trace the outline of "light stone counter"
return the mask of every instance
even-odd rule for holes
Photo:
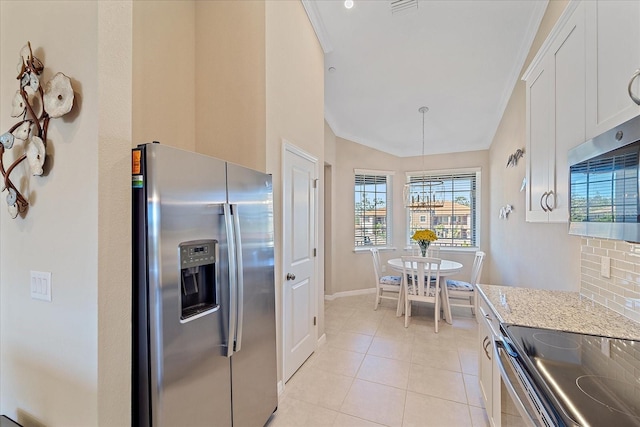
[[[626,339],[640,340],[640,324],[633,321],[607,308],[584,297],[580,297],[578,292],[555,291],[505,286],[489,285],[483,284],[478,286],[480,296],[486,300],[497,316],[500,322],[525,326],[536,327]]]

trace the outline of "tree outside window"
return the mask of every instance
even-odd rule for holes
[[[363,174],[356,173],[355,178],[354,197],[355,195],[354,206],[355,204],[354,243],[355,247],[370,246],[386,246],[388,242],[387,218],[388,182],[391,178],[387,175]]]
[[[479,213],[477,209],[479,194],[478,184],[480,175],[480,170],[474,170],[469,172],[423,173],[408,176],[409,183],[418,189],[423,185],[423,181],[435,180],[443,182],[439,189],[438,199],[439,203],[429,206],[422,206],[418,208],[407,208],[409,225],[407,232],[407,244],[412,244],[411,237],[416,230],[428,228],[433,230],[439,238],[433,244],[445,247],[479,247],[478,236]]]

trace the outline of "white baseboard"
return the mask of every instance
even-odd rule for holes
[[[278,381],[277,386],[278,395],[280,396],[284,391],[284,385],[282,381]]]
[[[365,289],[350,291],[340,292],[330,295],[325,295],[325,300],[335,300],[336,298],[347,297],[351,296],[362,295],[376,292],[376,288],[367,288],[369,289]]]
[[[317,346],[319,347],[325,344],[327,339],[326,334],[322,334],[322,336],[318,339]]]

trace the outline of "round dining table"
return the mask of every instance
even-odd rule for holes
[[[460,272],[463,268],[463,264],[450,260],[442,259],[440,267],[440,287],[442,290],[442,305],[446,322],[450,324],[452,323],[451,307],[449,301],[448,290],[446,284],[446,278]],[[389,265],[394,271],[403,272],[403,262],[401,258],[393,258],[387,261]],[[407,264],[407,268],[410,268]],[[415,268],[414,264],[413,268]]]

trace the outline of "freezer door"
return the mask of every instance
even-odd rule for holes
[[[147,198],[149,331],[151,419],[152,426],[170,427],[177,426],[231,426],[230,360],[226,355],[228,339],[225,298],[229,297],[224,288],[228,287],[229,275],[223,266],[227,263],[227,241],[223,207],[226,200],[225,163],[216,159],[156,144],[147,144],[146,149],[146,170],[145,182]],[[208,307],[199,311],[185,307],[185,301],[212,284],[216,287],[207,291]],[[207,269],[204,254],[210,257],[215,250],[215,271]]]
[[[271,176],[232,164],[227,164],[228,184],[228,196],[233,212],[237,235],[236,242],[239,251],[238,264],[239,301],[235,352],[232,357],[232,393],[233,423],[234,427],[250,427],[263,426],[277,407],[277,378],[274,268],[274,239],[272,189]]]

